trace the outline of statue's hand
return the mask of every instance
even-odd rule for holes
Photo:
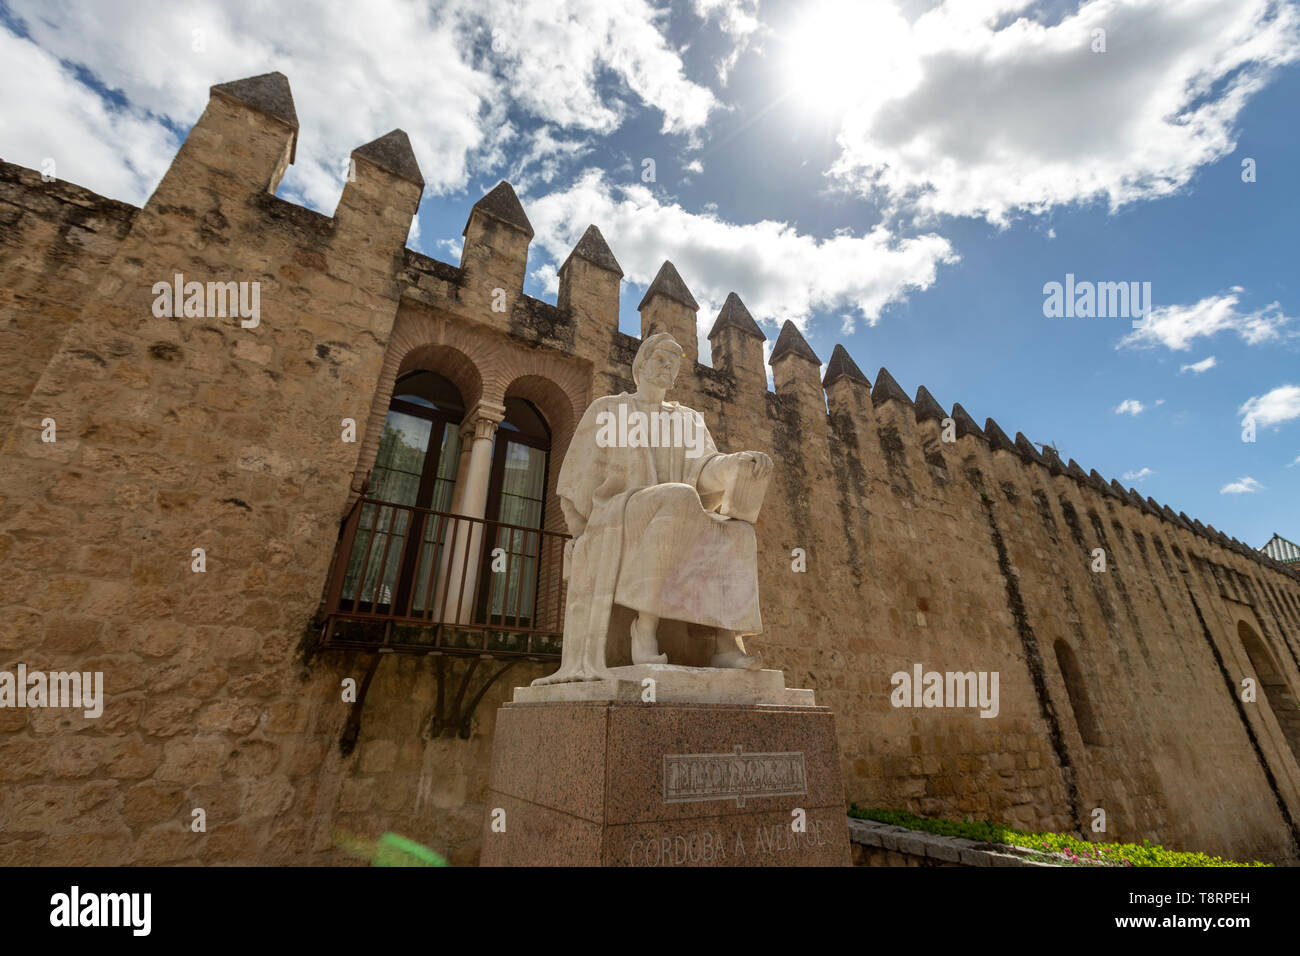
[[[771,472],[773,465],[771,458],[766,454],[758,451],[745,451],[739,453],[735,456],[738,464],[742,467],[747,463],[751,466],[750,476],[755,479],[760,479],[765,477]]]

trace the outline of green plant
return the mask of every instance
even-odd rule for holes
[[[1142,867],[1216,867],[1271,866],[1257,861],[1248,863],[1227,860],[1197,852],[1172,851],[1144,839],[1141,844],[1123,843],[1095,843],[1067,834],[1046,832],[1028,833],[989,821],[957,821],[944,818],[924,818],[908,812],[870,808],[860,808],[854,803],[848,812],[850,816],[936,834],[964,838],[981,842],[1021,847],[1037,852],[1063,853],[1081,865],[1096,864]]]

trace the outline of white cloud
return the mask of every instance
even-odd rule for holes
[[[1172,350],[1188,350],[1197,337],[1209,337],[1226,330],[1234,331],[1249,345],[1281,340],[1284,336],[1284,328],[1292,319],[1283,314],[1277,301],[1255,312],[1243,313],[1238,310],[1240,287],[1229,293],[1207,297],[1189,306],[1178,305],[1160,306],[1153,309],[1139,328],[1126,335],[1116,347],[1150,348],[1162,345]]]
[[[140,204],[161,178],[181,142],[171,132],[139,108],[109,109],[101,98],[82,84],[51,55],[0,27],[0,89],[4,90],[5,107],[0,112],[0,149],[6,160],[39,170],[46,157],[55,160],[54,177],[84,185],[108,196]]]
[[[459,263],[463,254],[463,238],[454,238],[452,239],[443,239],[437,240],[434,244],[435,248],[445,251],[448,255],[448,261],[452,263]]]
[[[1037,213],[1061,205],[1102,199],[1113,210],[1133,202],[1172,194],[1187,184],[1197,170],[1234,150],[1234,124],[1246,103],[1282,65],[1300,59],[1300,10],[1271,0],[1127,0],[1087,0],[1054,24],[1006,16],[1031,7],[1029,0],[948,0],[936,3],[909,23],[881,3],[871,3],[874,32],[844,30],[833,14],[860,16],[860,0],[841,0],[809,31],[816,40],[805,57],[811,64],[820,48],[837,83],[824,83],[826,94],[845,97],[834,176],[848,187],[920,213],[976,216],[1003,225],[1018,211]],[[1091,52],[1092,30],[1106,29],[1107,52]],[[806,9],[797,7],[789,32],[798,36]]]
[[[1200,374],[1212,368],[1216,367],[1217,364],[1215,356],[1210,356],[1198,362],[1180,365],[1180,374],[1184,372],[1190,371],[1196,374]]]
[[[723,87],[727,84],[731,71],[741,56],[767,32],[759,17],[759,0],[695,0],[695,13],[702,19],[708,20],[717,19],[721,30],[730,37],[733,43],[731,48],[716,64],[719,80]]]
[[[1254,477],[1245,476],[1225,485],[1220,490],[1219,494],[1231,494],[1254,493],[1265,489]]]
[[[1296,456],[1298,457],[1286,467],[1294,467],[1300,464],[1300,456]]]
[[[935,280],[937,265],[958,261],[948,240],[934,234],[899,240],[881,225],[858,237],[845,232],[822,240],[799,232],[789,224],[768,220],[745,224],[728,223],[710,214],[691,213],[676,204],[666,203],[643,184],[610,184],[599,170],[588,169],[572,187],[528,201],[527,212],[537,234],[535,244],[561,262],[591,222],[599,226],[631,283],[647,286],[665,259],[672,260],[701,306],[701,327],[709,328],[713,317],[704,311],[705,302],[721,304],[730,290],[738,293],[756,319],[774,328],[787,318],[803,328],[813,310],[851,310],[873,325],[886,305],[904,299],[909,291],[928,288]]]
[[[553,296],[559,291],[559,279],[556,267],[551,262],[542,265],[530,273],[531,278],[538,282],[547,294]]]
[[[1145,410],[1145,406],[1138,400],[1134,399],[1126,399],[1119,404],[1114,410],[1116,414],[1123,414],[1127,413],[1134,416],[1138,415]]]
[[[1300,385],[1285,385],[1273,389],[1261,396],[1253,396],[1240,406],[1237,413],[1242,415],[1244,420],[1251,417],[1258,427],[1275,426],[1300,417]]]
[[[718,104],[710,90],[685,78],[680,58],[661,33],[665,16],[647,0],[449,0],[434,11],[418,0],[300,0],[270,4],[235,4],[204,0],[183,4],[154,0],[88,4],[65,0],[14,0],[9,5],[41,49],[0,27],[0,72],[6,96],[0,138],[6,160],[37,168],[45,155],[59,157],[62,174],[104,195],[140,204],[154,187],[178,146],[165,121],[184,129],[200,115],[212,85],[278,69],[290,78],[301,131],[297,158],[281,190],[319,210],[332,213],[342,189],[344,160],[353,149],[399,126],[407,131],[429,189],[436,194],[461,190],[473,174],[503,163],[503,146],[519,134],[505,117],[510,106],[554,126],[605,133],[617,128],[634,100],[661,111],[664,133],[696,132]],[[55,61],[77,64],[128,101],[126,110],[106,107],[96,93]],[[547,161],[561,151],[533,141],[544,182]],[[192,51],[195,29],[204,31],[204,51]],[[597,82],[598,75],[614,76],[619,83]],[[566,149],[578,141],[554,140]]]
[[[1124,480],[1141,482],[1146,478],[1156,473],[1148,467],[1142,467],[1141,469],[1124,473],[1122,476]]]
[[[590,141],[584,138],[568,139],[556,136],[551,127],[543,125],[532,131],[527,137],[528,143],[511,166],[506,177],[520,194],[527,192],[538,183],[550,184],[565,164],[574,163],[593,151]]]

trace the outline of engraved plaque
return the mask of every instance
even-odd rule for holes
[[[746,798],[803,795],[807,793],[807,781],[803,752],[745,753],[738,747],[731,753],[664,755],[664,803],[676,803],[735,799],[737,807],[744,807]]]

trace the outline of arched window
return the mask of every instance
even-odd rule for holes
[[[1284,677],[1261,638],[1247,622],[1243,620],[1238,622],[1238,633],[1254,671],[1253,675],[1261,688],[1297,760],[1300,761],[1300,713],[1295,696],[1288,687]]]
[[[372,502],[389,502],[397,508],[369,502],[362,507],[359,529],[351,554],[341,596],[351,610],[386,614],[393,607],[419,612],[426,606],[431,567],[440,559],[447,532],[447,521],[430,520],[419,509],[448,512],[453,501],[460,448],[459,425],[464,416],[463,402],[456,388],[444,378],[426,370],[406,375],[396,384],[382,433],[366,497]]]
[[[551,437],[549,427],[537,409],[525,399],[509,396],[505,402],[506,413],[496,432],[486,514],[488,519],[500,523],[490,528],[491,544],[484,552],[478,606],[480,620],[492,624],[523,627],[532,627],[536,600],[541,542],[540,529],[544,527],[544,508]]]
[[[1082,672],[1074,652],[1064,640],[1057,639],[1054,646],[1058,668],[1062,676],[1079,732],[1084,743],[1090,745],[1099,745],[1103,743],[1102,735],[1084,685]]]

